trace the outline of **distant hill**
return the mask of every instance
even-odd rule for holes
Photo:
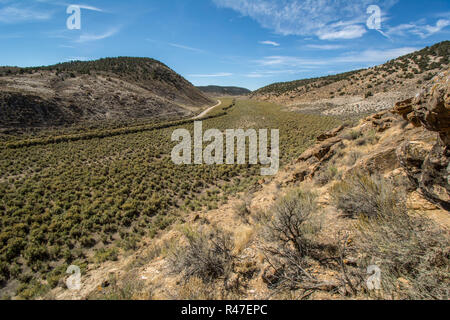
[[[251,91],[245,88],[237,87],[230,87],[216,86],[210,85],[212,86],[198,86],[197,88],[203,92],[204,93],[210,96],[235,96],[248,95],[252,92]]]
[[[185,79],[162,63],[153,59],[143,58],[119,57],[117,58],[108,58],[92,61],[74,61],[50,66],[26,68],[8,67],[0,67],[0,128],[23,127],[39,127],[69,125],[85,121],[124,120],[163,117],[175,117],[188,116],[205,107],[216,103]]]
[[[258,100],[269,101],[284,104],[303,112],[312,113],[319,113],[329,115],[345,115],[365,113],[370,113],[391,108],[395,102],[408,97],[425,82],[430,80],[437,74],[448,69],[450,64],[450,41],[445,41],[432,46],[392,60],[382,65],[366,69],[353,71],[330,76],[279,83],[275,83],[257,90],[252,93],[251,97]]]

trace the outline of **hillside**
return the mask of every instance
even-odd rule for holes
[[[215,96],[213,97],[224,96],[244,96],[248,95],[252,92],[251,91],[245,88],[236,87],[232,87],[216,86],[210,85],[212,86],[198,86],[197,88],[201,91],[209,96]]]
[[[389,110],[362,119],[354,127],[342,125],[317,137],[317,143],[303,152],[299,152],[273,179],[262,178],[218,205],[189,212],[184,210],[173,225],[162,230],[153,238],[145,238],[137,250],[122,253],[116,260],[87,268],[81,291],[70,291],[59,285],[45,297],[51,299],[163,299],[196,300],[210,299],[275,300],[371,299],[406,300],[427,299],[448,300],[450,227],[449,209],[450,191],[448,183],[449,103],[449,72],[436,77],[408,100],[399,102]],[[273,104],[239,101],[234,112],[254,110],[252,118],[263,118],[261,106],[276,109]],[[379,290],[370,289],[368,266],[382,270]],[[289,117],[295,118],[289,131],[298,126],[299,113],[281,112],[285,124]]]
[[[216,102],[207,97],[186,80],[161,62],[152,59],[120,57],[83,62],[79,61],[69,62],[45,67],[23,68],[0,67],[0,104],[2,111],[0,115],[0,128],[40,127],[70,125],[87,121],[91,122],[154,118],[158,117],[179,117],[188,116]]]
[[[323,77],[273,84],[262,88],[254,92],[251,97],[258,100],[280,103],[290,107],[291,111],[299,111],[305,113],[312,113],[347,117],[357,115],[366,115],[388,109],[397,101],[407,98],[425,82],[431,79],[440,72],[449,68],[450,41],[444,41],[433,46],[398,58],[376,67]]]

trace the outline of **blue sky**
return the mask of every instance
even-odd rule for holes
[[[270,83],[333,74],[383,63],[388,60],[435,43],[450,39],[450,1],[446,0],[204,0],[129,0],[125,1],[97,0],[78,2],[66,2],[62,0],[0,0],[0,65],[34,66],[51,64],[73,60],[85,60],[116,56],[134,56],[155,58],[163,62],[196,85],[233,85],[256,89]],[[69,30],[65,24],[69,16],[66,11],[70,4],[81,6],[81,30]],[[379,25],[367,22],[373,11],[367,14],[367,7],[377,5],[381,10],[381,20]]]

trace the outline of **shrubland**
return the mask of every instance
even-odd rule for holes
[[[0,280],[3,286],[14,280],[19,280],[18,295],[27,298],[36,296],[58,284],[58,279],[65,277],[65,270],[69,265],[96,264],[117,259],[121,252],[136,250],[143,237],[153,237],[177,221],[183,220],[185,213],[217,208],[237,193],[258,187],[259,166],[239,165],[234,166],[220,165],[177,166],[171,162],[170,153],[175,144],[170,141],[173,130],[182,127],[193,132],[193,121],[185,120],[179,123],[131,126],[114,129],[98,130],[66,135],[57,132],[55,137],[49,129],[43,137],[6,140],[0,145],[2,156],[0,163]],[[285,113],[276,105],[245,100],[234,102],[230,99],[224,99],[223,104],[215,109],[203,123],[205,129],[259,128],[280,129],[281,164],[286,164],[307,147],[322,132],[339,124],[338,120],[326,117]]]

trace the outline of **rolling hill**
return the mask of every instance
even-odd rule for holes
[[[0,67],[0,128],[47,127],[77,124],[81,122],[96,122],[106,120],[124,121],[134,119],[161,118],[189,116],[205,107],[215,103],[189,82],[161,62],[147,58],[118,57],[86,62],[76,61],[43,67],[24,68],[10,67]]]
[[[254,99],[279,103],[289,106],[292,111],[338,116],[366,115],[388,109],[396,102],[407,98],[423,84],[439,73],[449,68],[450,46],[450,41],[445,41],[398,58],[376,67],[323,77],[280,83],[275,83],[257,90],[250,96]]]
[[[212,86],[198,86],[197,88],[204,93],[210,96],[244,96],[248,95],[252,92],[251,91],[245,88],[237,87],[232,87],[216,86],[210,85]]]

